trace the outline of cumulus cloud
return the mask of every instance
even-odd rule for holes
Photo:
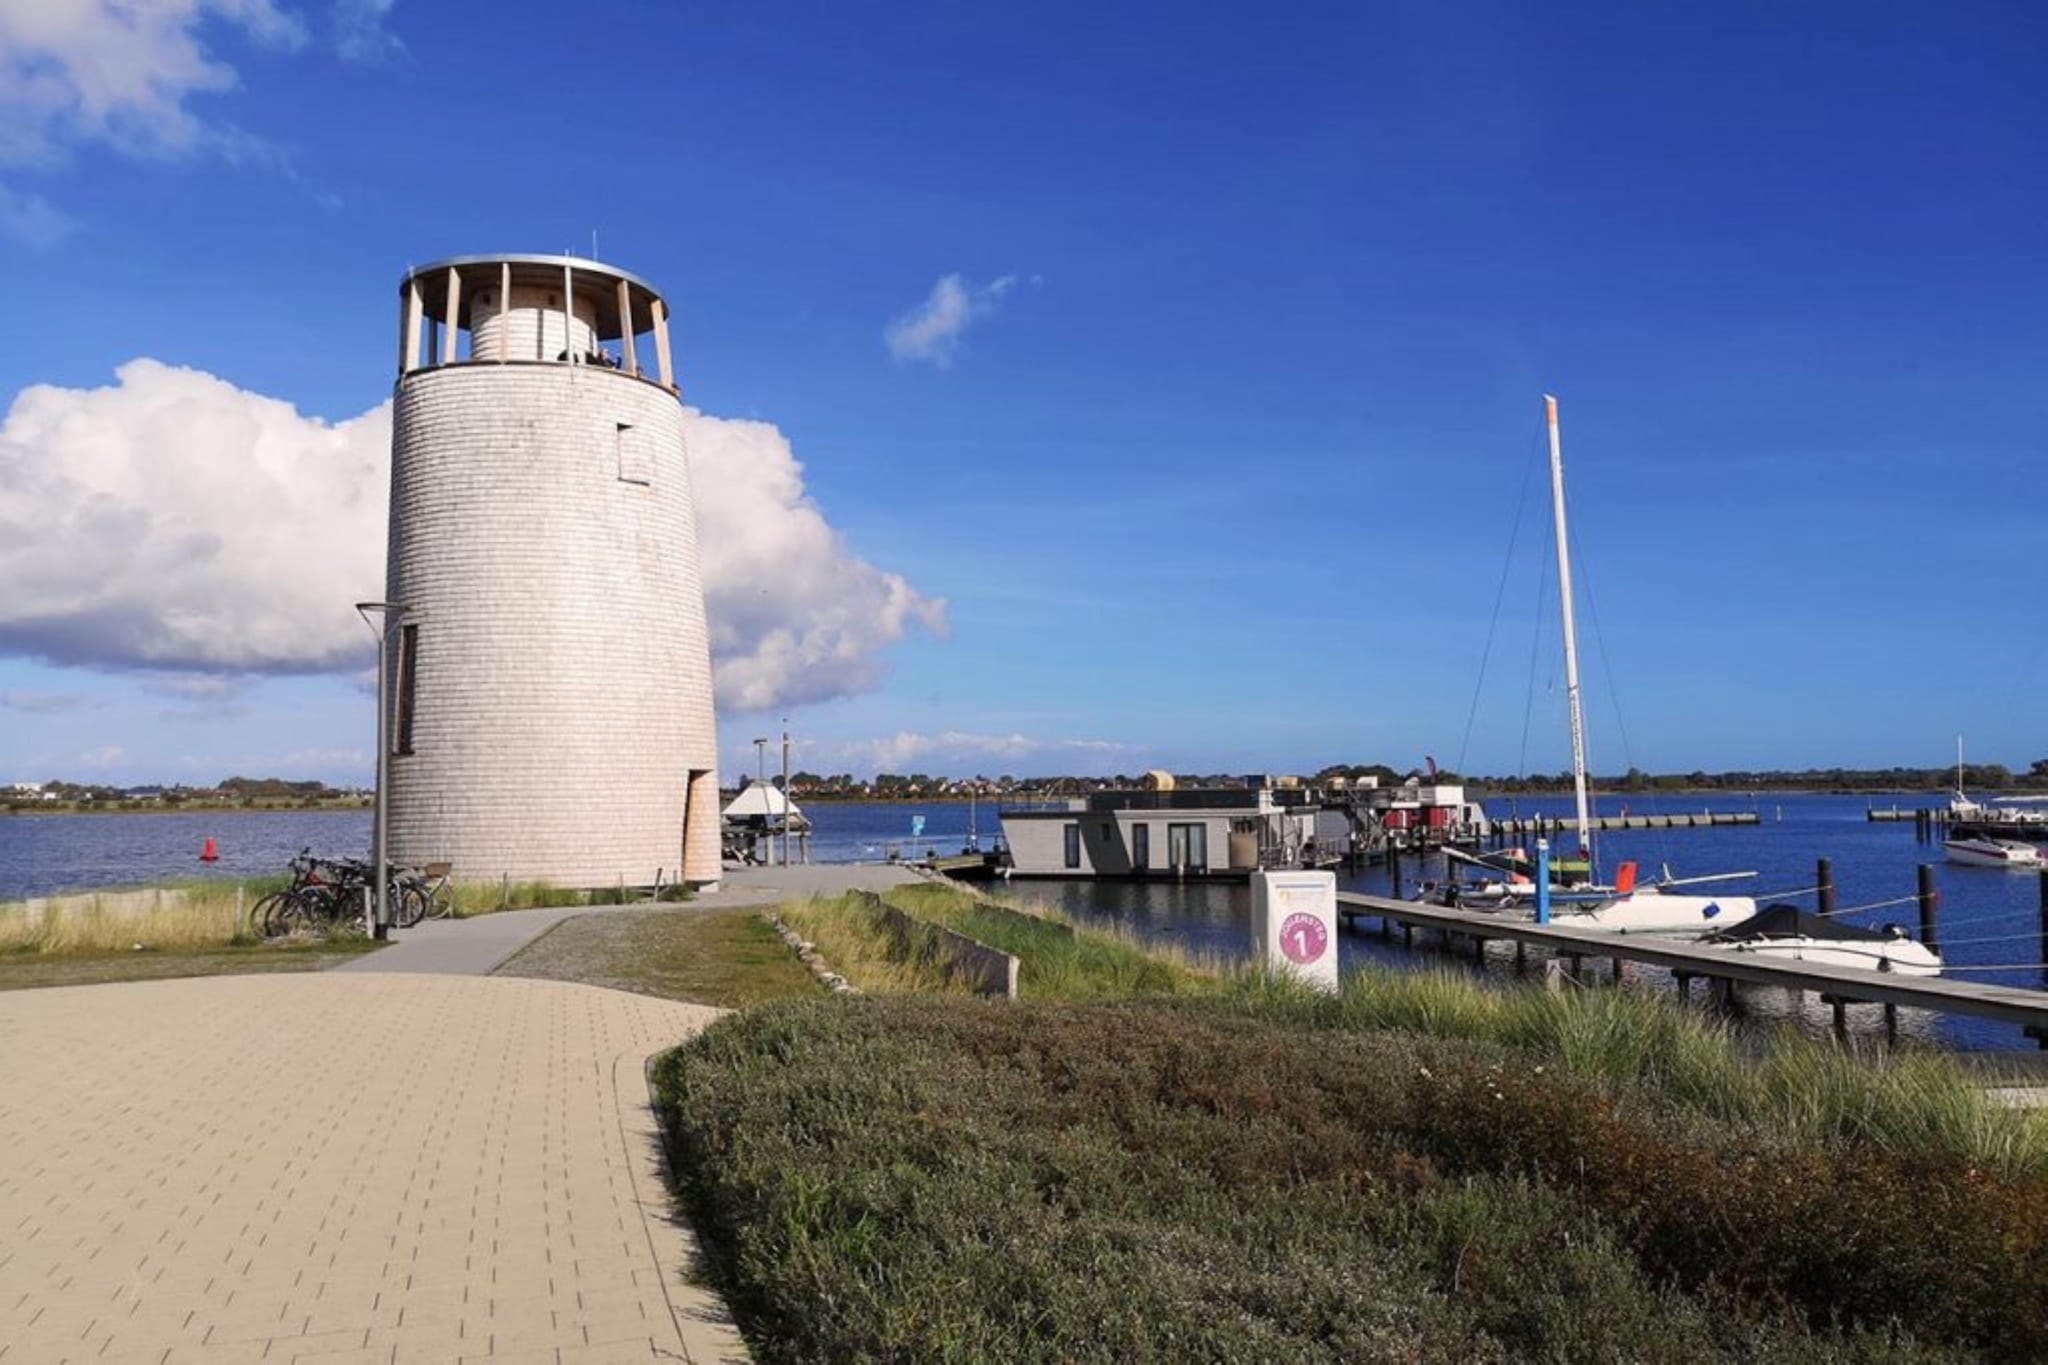
[[[719,702],[740,711],[803,703],[869,689],[877,680],[877,651],[917,625],[939,634],[946,629],[946,602],[919,594],[901,575],[880,570],[853,554],[805,492],[801,467],[781,431],[767,422],[715,418],[686,408],[685,441],[690,454]]]
[[[126,756],[126,750],[118,745],[106,745],[80,753],[77,757],[78,766],[89,770],[102,771],[110,769],[121,763]]]
[[[985,286],[975,286],[956,272],[940,278],[922,303],[888,324],[883,336],[892,356],[899,361],[926,361],[942,369],[950,366],[970,325],[994,312],[1003,295],[1015,284],[1015,276],[1003,276]]]
[[[359,672],[374,654],[374,640],[351,606],[382,593],[390,433],[389,403],[333,424],[205,373],[142,358],[119,368],[114,384],[92,390],[37,386],[20,393],[0,424],[0,622],[0,653],[40,657],[55,664],[166,674],[158,689],[198,706],[227,709],[253,673]],[[805,492],[801,466],[775,426],[685,411],[720,706],[736,710],[788,705],[862,691],[878,682],[880,651],[916,626],[943,632],[946,605],[854,554]]]
[[[131,155],[176,156],[213,147],[228,151],[247,146],[247,135],[206,122],[188,106],[190,96],[229,90],[239,83],[234,69],[210,53],[200,38],[202,26],[213,20],[267,46],[290,50],[306,42],[304,25],[269,0],[0,0],[0,158],[14,162],[48,160],[73,142],[103,142]]]
[[[204,373],[142,358],[120,367],[112,386],[86,390],[39,386],[22,391],[0,424],[0,576],[11,588],[0,600],[0,649],[64,664],[187,671],[322,671],[358,665],[371,639],[350,604],[375,595],[381,584],[389,445],[389,404],[333,425]]]
[[[841,751],[847,760],[880,771],[900,771],[924,764],[956,765],[984,760],[1012,761],[1025,758],[1064,755],[1064,761],[1090,767],[1131,751],[1127,745],[1115,741],[1082,738],[1044,739],[1017,734],[985,735],[949,730],[934,734],[904,731],[891,736],[846,744]]]

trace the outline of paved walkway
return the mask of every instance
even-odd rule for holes
[[[25,991],[0,996],[0,1362],[171,1362],[542,1361],[570,1365],[615,1361],[744,1359],[745,1349],[714,1294],[685,1281],[695,1246],[671,1219],[644,1075],[645,1059],[702,1027],[717,1011],[572,984],[529,980],[331,972],[312,976],[248,976]]]
[[[654,908],[651,902],[626,906],[554,908],[496,912],[467,919],[428,921],[408,930],[396,931],[391,945],[333,969],[351,973],[422,973],[486,975],[562,920],[581,915]],[[790,867],[759,867],[728,871],[719,890],[673,908],[714,909],[772,904],[817,895],[832,895],[854,889],[879,891],[920,880],[919,875],[901,866],[882,864],[816,864]]]

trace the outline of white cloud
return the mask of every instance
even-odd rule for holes
[[[1015,276],[1003,276],[985,286],[976,286],[956,273],[940,277],[923,303],[889,323],[883,337],[893,357],[900,361],[925,360],[941,368],[949,367],[970,324],[993,313],[1000,299],[1015,284]]]
[[[396,0],[336,0],[333,9],[333,24],[337,54],[347,61],[369,63],[385,61],[405,54],[404,44],[383,27]]]
[[[381,583],[389,446],[388,404],[336,425],[302,415],[288,403],[241,390],[211,375],[142,358],[120,367],[115,385],[85,391],[37,385],[19,394],[0,426],[0,577],[11,589],[0,601],[0,649],[65,664],[192,671],[325,671],[359,664],[370,638],[350,604],[374,595]]]
[[[49,715],[65,713],[96,704],[88,697],[80,694],[18,690],[0,692],[0,708],[33,715]]]
[[[83,768],[96,771],[104,771],[112,768],[121,763],[126,756],[126,750],[118,745],[107,745],[80,753],[77,757],[78,764]]]
[[[373,639],[351,606],[382,592],[390,433],[388,402],[344,422],[328,423],[204,373],[142,358],[119,368],[114,385],[88,390],[38,386],[20,392],[0,424],[0,636],[0,654],[37,656],[58,664],[179,674],[159,687],[190,701],[230,706],[240,682],[211,675],[358,671],[373,653]],[[720,705],[742,711],[857,693],[877,683],[879,651],[917,625],[942,632],[946,606],[854,554],[805,493],[801,468],[780,431],[765,422],[727,420],[685,410]]]
[[[1038,739],[1019,734],[983,735],[950,730],[935,734],[902,731],[892,736],[846,744],[839,751],[845,759],[876,771],[900,772],[919,765],[939,764],[946,772],[984,760],[1007,761],[1064,755],[1063,762],[1084,768],[1099,767],[1113,755],[1129,754],[1130,745],[1102,739]]]
[[[943,634],[946,603],[920,594],[900,575],[880,570],[853,554],[805,492],[801,467],[781,431],[767,422],[717,418],[686,408],[685,440],[690,457],[711,627],[719,704],[744,711],[807,702],[867,690],[877,682],[876,652],[915,625]]]
[[[235,70],[208,51],[200,34],[209,19],[239,30],[258,43],[287,50],[305,43],[304,25],[268,0],[0,0],[0,161],[46,161],[74,142],[103,142],[135,155],[176,156],[210,148],[229,151],[248,144],[246,135],[207,123],[188,106],[188,97],[232,89],[239,83]]]
[[[41,195],[12,189],[0,183],[0,234],[30,247],[41,248],[54,245],[70,234],[77,224],[70,217]]]

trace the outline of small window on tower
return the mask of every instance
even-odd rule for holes
[[[415,751],[413,745],[418,645],[418,625],[406,624],[399,631],[399,654],[396,673],[397,682],[392,731],[392,748],[395,755],[410,755]]]
[[[621,422],[616,424],[615,434],[616,450],[616,476],[619,481],[644,486],[651,486],[653,465],[649,441],[630,424]]]

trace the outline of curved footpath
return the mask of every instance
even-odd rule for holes
[[[696,1246],[671,1216],[645,1074],[647,1058],[699,1030],[720,1011],[573,984],[505,978],[335,973],[208,978],[11,992],[0,1004],[0,1365],[68,1361],[528,1361],[575,1365],[616,1361],[745,1359],[746,1350],[716,1294],[687,1281]]]
[[[519,911],[419,926],[378,952],[326,973],[201,978],[0,992],[0,1365],[58,1362],[317,1362],[321,1365],[487,1360],[589,1365],[606,1362],[746,1360],[747,1351],[718,1295],[690,1281],[696,1242],[672,1216],[645,1072],[648,1058],[697,1033],[722,1011],[577,984],[486,975],[557,921],[595,909]],[[901,867],[820,866],[739,871],[704,905],[715,909],[917,880]]]

